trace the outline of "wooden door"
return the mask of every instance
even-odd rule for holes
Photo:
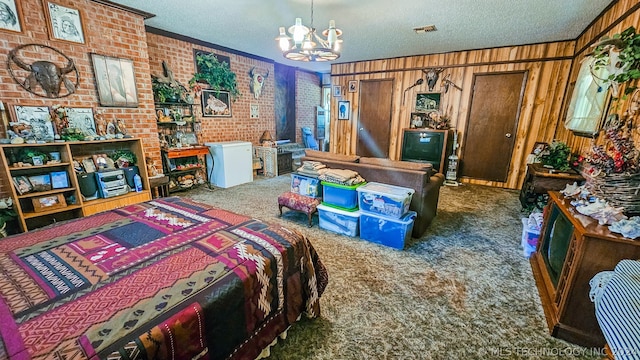
[[[392,114],[392,99],[393,79],[385,80],[372,80],[360,81],[360,92],[358,126],[356,150],[356,155],[368,157],[388,158],[389,154],[391,118]]]
[[[513,72],[511,73],[481,74],[474,75],[472,97],[463,146],[463,155],[461,161],[461,175],[470,178],[501,182],[506,182],[509,170],[510,162],[515,141],[518,120],[526,82],[526,72]]]

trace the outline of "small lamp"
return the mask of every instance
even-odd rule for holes
[[[265,130],[259,139],[261,144],[264,144],[265,142],[269,142],[273,141],[273,139],[271,135],[269,130]]]

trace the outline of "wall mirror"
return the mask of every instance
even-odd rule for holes
[[[593,137],[597,136],[606,113],[606,107],[609,101],[608,82],[605,81],[609,75],[605,68],[596,69],[594,65],[595,59],[591,56],[587,56],[582,61],[573,91],[566,118],[565,127],[578,136]]]

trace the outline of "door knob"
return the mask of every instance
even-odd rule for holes
[[[365,129],[361,127],[359,130],[360,131],[364,130]]]
[[[511,138],[512,134],[511,133],[507,133],[506,132],[505,137],[510,138]]]

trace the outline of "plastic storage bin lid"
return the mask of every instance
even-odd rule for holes
[[[378,219],[400,224],[407,225],[411,224],[417,216],[417,212],[413,211],[409,211],[400,218],[390,218],[387,216],[380,214],[373,213],[367,212],[362,212],[362,215],[365,216]]]
[[[337,188],[351,190],[358,188],[365,185],[367,183],[365,182],[352,185],[344,185],[336,183],[321,181],[321,184],[324,185]]]
[[[368,192],[386,196],[405,198],[408,194],[412,196],[415,192],[415,189],[402,187],[386,184],[374,182],[371,182],[359,187],[355,191],[362,192]]]
[[[353,211],[347,211],[334,207],[327,206],[327,205],[320,204],[316,206],[318,210],[326,211],[335,213],[351,217],[359,217],[361,212],[357,210]]]

